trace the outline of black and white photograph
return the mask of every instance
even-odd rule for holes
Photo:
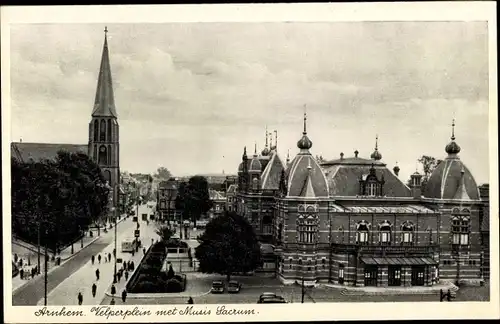
[[[285,4],[253,14],[247,6],[249,19],[208,17],[183,19],[175,16],[175,6],[150,7],[151,17],[133,6],[106,20],[105,12],[113,12],[113,5],[103,9],[67,8],[71,16],[54,17],[57,7],[45,10],[2,23],[2,84],[2,90],[4,297],[11,321],[73,321],[67,317],[51,317],[49,312],[86,311],[87,320],[123,320],[108,316],[116,309],[133,309],[164,321],[179,321],[166,315],[193,315],[180,321],[203,321],[203,316],[226,315],[227,321],[253,320],[276,307],[259,304],[288,304],[291,313],[320,306],[339,312],[355,303],[350,318],[364,318],[362,307],[412,308],[414,316],[423,316],[429,308],[461,307],[461,314],[474,314],[473,306],[491,310],[482,316],[498,316],[498,187],[496,87],[496,27],[481,10],[483,18],[460,19],[441,18],[429,4],[430,19],[398,19],[387,9],[388,18],[368,12],[358,18],[340,20],[287,15]],[[274,319],[294,319],[281,311],[273,311]],[[155,13],[171,11],[167,19],[158,22]],[[331,312],[323,311],[326,320],[338,319]],[[125,20],[136,11],[143,19]],[[273,20],[266,15],[284,11]],[[23,313],[17,306],[33,306]],[[321,4],[332,9],[343,4]]]

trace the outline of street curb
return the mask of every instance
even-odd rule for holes
[[[99,236],[89,242],[89,243],[79,250],[72,254],[67,257],[63,258],[61,256],[61,261],[67,262],[65,261],[67,261],[79,253],[83,250],[87,248],[87,247],[91,245],[101,237]],[[61,265],[63,264],[62,262]]]
[[[381,287],[377,289],[372,288],[368,290],[362,287],[352,287],[327,284],[322,285],[325,287],[341,290],[341,294],[344,295],[354,296],[359,295],[387,295],[385,296],[394,295],[426,295],[439,293],[440,289],[449,289],[455,292],[460,289],[458,287],[452,284],[435,287],[431,287],[424,289],[420,288],[410,287],[399,289],[393,289],[389,290],[385,287]]]
[[[209,291],[202,293],[196,294],[187,294],[181,293],[183,294],[175,293],[162,293],[140,294],[135,294],[127,293],[127,299],[144,299],[165,298],[178,298],[187,297],[185,298],[192,297],[201,297],[210,294],[210,289]],[[107,290],[106,292],[106,296],[110,297],[114,297]],[[117,295],[115,295],[115,297],[120,297]]]

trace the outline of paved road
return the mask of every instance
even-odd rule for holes
[[[114,241],[114,228],[106,233],[101,232],[101,237],[93,243],[77,254],[72,258],[59,267],[50,272],[48,278],[47,290],[49,294],[54,289],[65,280],[87,263],[92,255],[96,255],[100,253]],[[37,277],[19,289],[13,294],[12,302],[14,306],[27,305],[36,305],[44,296],[44,277],[43,274]],[[131,221],[131,217],[118,224],[117,233],[119,235],[124,232],[128,232],[137,225]]]
[[[433,302],[439,302],[439,295],[409,295],[349,296],[343,295],[339,289],[324,287],[320,287],[312,289],[307,289],[303,303],[347,302],[416,302],[420,301]],[[243,290],[238,294],[209,294],[193,298],[196,304],[255,304],[259,296],[264,292],[274,292],[284,297],[288,302],[295,303],[301,303],[301,288],[298,286],[289,286],[273,287],[267,286],[265,287],[243,287]],[[481,301],[487,300],[488,287],[463,287],[458,291],[456,301]],[[128,299],[125,304],[134,305],[177,304],[186,304],[188,297],[164,297],[166,298],[144,299]],[[111,298],[105,298],[101,304],[104,305],[110,305]],[[124,303],[120,300],[116,300],[117,306]]]

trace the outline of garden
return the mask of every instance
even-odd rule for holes
[[[185,274],[176,274],[171,265],[169,266],[168,271],[163,271],[163,266],[166,259],[168,250],[174,248],[187,248],[187,244],[179,240],[171,239],[165,241],[156,242],[146,253],[140,264],[138,269],[134,274],[127,285],[127,291],[131,293],[177,293],[185,291],[187,281]]]

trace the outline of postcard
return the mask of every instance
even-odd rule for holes
[[[497,91],[496,13],[494,2],[420,2],[412,3],[221,4],[213,5],[2,7],[2,90],[4,297],[5,318],[8,323],[105,322],[208,322],[499,318]]]

